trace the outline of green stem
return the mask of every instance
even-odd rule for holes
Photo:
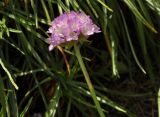
[[[158,103],[158,113],[159,117],[160,117],[160,89],[159,87],[158,96],[158,101],[157,99]]]
[[[75,44],[74,45],[75,53],[77,57],[79,64],[84,75],[86,81],[89,89],[91,93],[91,95],[95,104],[98,111],[100,115],[100,117],[105,117],[105,116],[99,103],[97,99],[97,98],[94,88],[92,84],[88,73],[86,68],[82,59],[82,57],[80,53],[79,47]]]

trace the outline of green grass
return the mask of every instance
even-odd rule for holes
[[[0,2],[0,89],[0,116],[5,117],[23,117],[32,116],[37,113],[39,113],[46,117],[69,117],[73,116],[78,117],[126,117],[144,117],[142,116],[153,117],[158,116],[160,105],[159,97],[160,55],[160,4],[159,0],[146,0],[142,1],[138,0],[23,0],[19,1],[15,0],[4,0]],[[47,32],[52,20],[59,15],[70,10],[78,11],[82,10],[93,19],[94,22],[100,27],[102,32],[89,37],[89,41],[80,45],[80,53],[74,50],[74,47],[68,48],[57,47],[51,52],[48,51],[48,45],[46,41],[49,36]],[[76,58],[82,56],[82,59]]]

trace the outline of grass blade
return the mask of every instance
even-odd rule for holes
[[[160,88],[158,91],[158,116],[160,117]]]
[[[127,36],[130,47],[134,58],[138,66],[142,71],[145,75],[146,73],[146,71],[145,70],[140,63],[137,57],[133,47],[129,33],[127,27],[127,25],[122,12],[121,12],[124,25]]]
[[[151,30],[155,33],[158,33],[154,27],[149,23],[148,22],[141,14],[135,6],[130,0],[124,0],[124,1],[126,4],[131,10],[136,17],[145,25]]]
[[[31,97],[27,104],[22,112],[21,111],[20,117],[25,117],[25,115],[31,105],[33,97]]]
[[[57,84],[57,87],[55,93],[53,97],[50,101],[49,107],[47,112],[46,113],[48,117],[54,117],[55,116],[58,105],[60,97],[61,97],[62,92],[59,84]]]
[[[113,12],[113,10],[109,7],[102,1],[100,0],[96,0],[101,4],[103,4],[101,5],[105,7],[105,8],[111,12]]]
[[[1,75],[0,77],[0,95],[1,93],[0,97],[0,101],[2,108],[1,107],[2,112],[1,110],[1,116],[3,116],[1,117],[6,116],[7,111],[8,109],[7,110],[8,107],[6,103],[6,99],[5,101],[6,97],[4,90],[4,85]]]
[[[10,81],[15,88],[16,89],[18,90],[18,86],[17,85],[13,79],[11,74],[7,68],[5,66],[1,58],[0,59],[0,65],[1,65],[3,69],[6,73],[7,74]]]

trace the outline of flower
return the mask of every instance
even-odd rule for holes
[[[59,16],[52,21],[51,26],[48,30],[47,32],[51,34],[49,38],[48,39],[49,47],[49,51],[53,50],[54,47],[58,45],[67,43],[68,42],[74,41],[78,41],[78,37],[81,35],[85,36],[86,37],[95,33],[97,33],[101,32],[99,27],[92,22],[91,18],[84,13],[82,12],[78,12],[70,11],[72,12],[67,12]]]

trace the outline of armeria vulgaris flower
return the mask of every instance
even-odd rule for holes
[[[50,52],[54,47],[58,45],[68,43],[66,42],[76,41],[78,40],[80,35],[87,37],[92,34],[101,32],[99,27],[93,23],[89,16],[82,12],[78,12],[70,11],[72,12],[67,12],[59,16],[52,21],[51,26],[48,30],[47,32],[51,34],[49,38],[48,39],[48,43],[50,44],[49,49]]]

